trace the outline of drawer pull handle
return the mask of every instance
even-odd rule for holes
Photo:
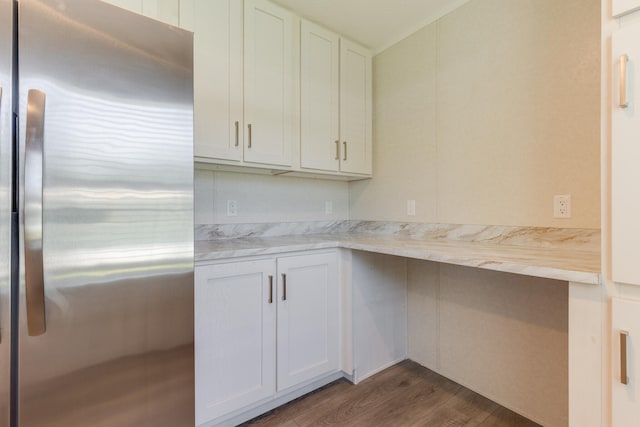
[[[271,275],[269,275],[269,296],[268,303],[271,304],[273,303],[273,276]]]
[[[624,54],[620,56],[620,97],[619,104],[620,108],[628,108],[627,89],[627,71],[628,55]]]
[[[283,287],[283,291],[282,300],[285,301],[287,300],[287,290],[286,275],[284,272],[282,275]]]
[[[340,145],[338,140],[335,141],[336,147],[336,151],[335,160],[339,160],[340,154]]]
[[[620,379],[621,383],[627,385],[629,382],[627,366],[627,347],[628,335],[629,335],[628,331],[620,331],[620,374],[621,378]]]
[[[238,147],[239,145],[239,121],[235,121],[235,146]]]

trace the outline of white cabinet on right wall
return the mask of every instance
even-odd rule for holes
[[[612,163],[611,167],[612,181],[611,195],[612,201],[612,277],[615,282],[640,285],[640,270],[638,266],[637,249],[640,245],[640,169],[640,108],[640,46],[640,25],[636,24],[612,34],[612,77],[613,82],[612,129],[611,151],[612,155]]]
[[[301,168],[369,175],[372,170],[372,73],[371,68],[372,56],[368,50],[308,21],[302,20],[301,27]]]
[[[640,419],[640,376],[638,370],[640,366],[640,301],[613,298],[612,303],[612,350],[613,372],[612,395],[612,424],[616,427],[636,427]]]

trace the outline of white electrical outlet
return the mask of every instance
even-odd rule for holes
[[[237,216],[237,201],[235,200],[227,200],[227,216]]]
[[[407,200],[407,215],[410,216],[415,216],[416,214],[416,204],[415,200]]]
[[[554,218],[571,218],[571,195],[554,195]]]
[[[331,215],[333,212],[333,202],[331,201],[325,201],[325,214],[327,215]]]

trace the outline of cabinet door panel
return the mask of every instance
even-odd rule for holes
[[[179,0],[142,0],[142,14],[152,18],[175,26],[179,26]]]
[[[278,390],[282,390],[318,376],[337,370],[339,366],[339,318],[337,260],[335,253],[289,257],[278,259],[278,357]],[[286,300],[284,296],[284,277],[286,277]]]
[[[339,166],[340,147],[335,145],[339,138],[339,110],[338,106],[339,98],[339,37],[335,34],[307,21],[303,20],[301,24],[301,167],[306,168],[337,171]]]
[[[275,331],[276,305],[269,302],[269,276],[275,276],[275,263],[271,260],[233,263],[195,268],[195,355],[196,425],[208,421],[268,397],[275,393]]]
[[[180,0],[180,26],[194,32],[194,152],[196,157],[210,158],[237,161],[241,160],[242,150],[241,143],[243,135],[242,70],[243,13],[242,2],[237,0]]]
[[[107,3],[115,5],[135,13],[142,14],[143,10],[142,4],[142,0],[101,0]]]
[[[640,373],[638,369],[640,365],[640,301],[613,298],[612,303],[612,346],[613,375],[612,394],[612,417],[613,425],[617,427],[637,426],[640,412]],[[621,353],[626,349],[628,384],[623,384],[621,374]],[[627,347],[621,350],[621,333],[627,333]]]
[[[371,56],[369,52],[346,40],[342,39],[340,49],[341,53],[340,64],[340,135],[342,142],[341,171],[345,172],[367,174],[371,174],[372,144],[372,130],[371,95],[372,90],[371,75]]]
[[[640,25],[635,25],[612,35],[613,70],[612,145],[612,273],[613,281],[640,285],[640,270],[637,265],[637,249],[640,245],[640,190],[638,184],[640,180],[640,102],[640,43]],[[626,68],[626,87],[627,107],[621,107],[623,79],[621,79],[621,59],[622,55],[627,55]]]
[[[245,5],[245,111],[245,134],[244,161],[287,166],[291,165],[292,136],[293,42],[293,14],[264,0],[246,0]]]

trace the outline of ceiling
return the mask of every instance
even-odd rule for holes
[[[377,53],[392,45],[426,25],[436,20],[470,0],[272,0],[293,11],[307,19],[315,22],[366,46]]]

